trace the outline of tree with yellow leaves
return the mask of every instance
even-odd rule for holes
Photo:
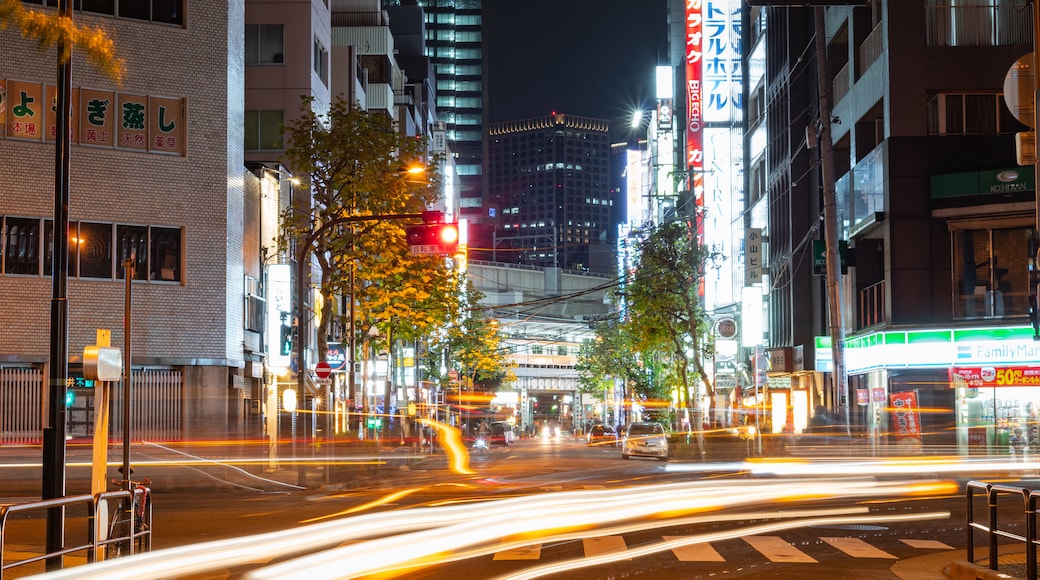
[[[77,25],[57,12],[41,11],[25,8],[21,0],[0,0],[0,29],[6,29],[9,25],[20,31],[23,37],[37,40],[42,51],[56,45],[64,52],[60,56],[64,60],[69,58],[74,47],[82,51],[89,62],[95,65],[97,69],[120,85],[126,70],[125,61],[115,56],[114,44],[111,38],[101,29]]]

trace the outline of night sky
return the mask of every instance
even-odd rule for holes
[[[547,115],[554,111],[610,120],[613,138],[626,138],[632,111],[638,107],[648,109],[654,96],[654,66],[667,63],[666,0],[485,0],[483,4],[484,41],[487,49],[491,122],[499,122]]]

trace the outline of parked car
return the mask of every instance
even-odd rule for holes
[[[650,422],[637,422],[629,425],[626,431],[622,445],[621,459],[628,459],[632,456],[654,457],[662,461],[668,460],[669,450],[667,436],[661,424]]]
[[[601,424],[596,424],[591,427],[586,435],[587,445],[591,446],[596,445],[615,445],[617,439],[614,430]]]

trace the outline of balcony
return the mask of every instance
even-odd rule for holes
[[[858,329],[866,328],[884,323],[887,319],[886,312],[886,283],[883,279],[882,281],[862,289],[859,292]]]
[[[886,164],[888,148],[888,142],[884,141],[862,159],[849,171],[835,182],[836,208],[838,219],[839,235],[846,239],[881,219],[885,211],[885,196]]]
[[[866,72],[879,58],[884,49],[883,36],[884,30],[883,26],[879,23],[858,48],[858,77],[862,77]]]
[[[832,99],[834,105],[839,102],[849,93],[851,82],[848,62],[838,73],[837,72],[832,80]]]

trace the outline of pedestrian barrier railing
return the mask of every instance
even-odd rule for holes
[[[980,531],[986,536],[988,543],[988,567],[995,571],[999,570],[999,539],[1008,539],[1025,544],[1026,562],[1026,577],[1031,580],[1037,579],[1037,528],[1036,513],[1037,503],[1040,499],[1040,490],[1033,490],[1023,487],[974,481],[969,481],[966,487],[967,555],[969,562],[975,563],[975,534]],[[1007,521],[1001,521],[999,517],[1000,498],[1016,498],[1022,502],[1021,520],[1009,517]],[[976,496],[985,496],[988,515],[985,523],[976,521],[975,512]],[[1023,523],[1025,534],[1015,531],[1019,522]]]
[[[57,559],[62,566],[65,556],[79,555],[87,564],[104,558],[104,554],[132,554],[136,551],[150,549],[152,512],[150,502],[146,502],[146,508],[139,514],[136,509],[126,507],[135,505],[135,498],[147,492],[140,490],[121,490],[91,495],[87,494],[9,505],[0,507],[0,580],[10,571],[16,568],[24,569],[35,564],[40,568],[34,572],[43,572],[43,562],[48,562],[47,569],[51,569],[50,563]],[[60,509],[62,514],[61,548],[55,551],[39,550],[25,550],[23,545],[16,550],[10,549],[12,528],[15,521],[23,524],[30,518],[37,520],[51,509]],[[127,525],[112,525],[125,520]],[[75,543],[67,544],[70,538],[76,538]],[[27,534],[35,539],[41,534]]]

